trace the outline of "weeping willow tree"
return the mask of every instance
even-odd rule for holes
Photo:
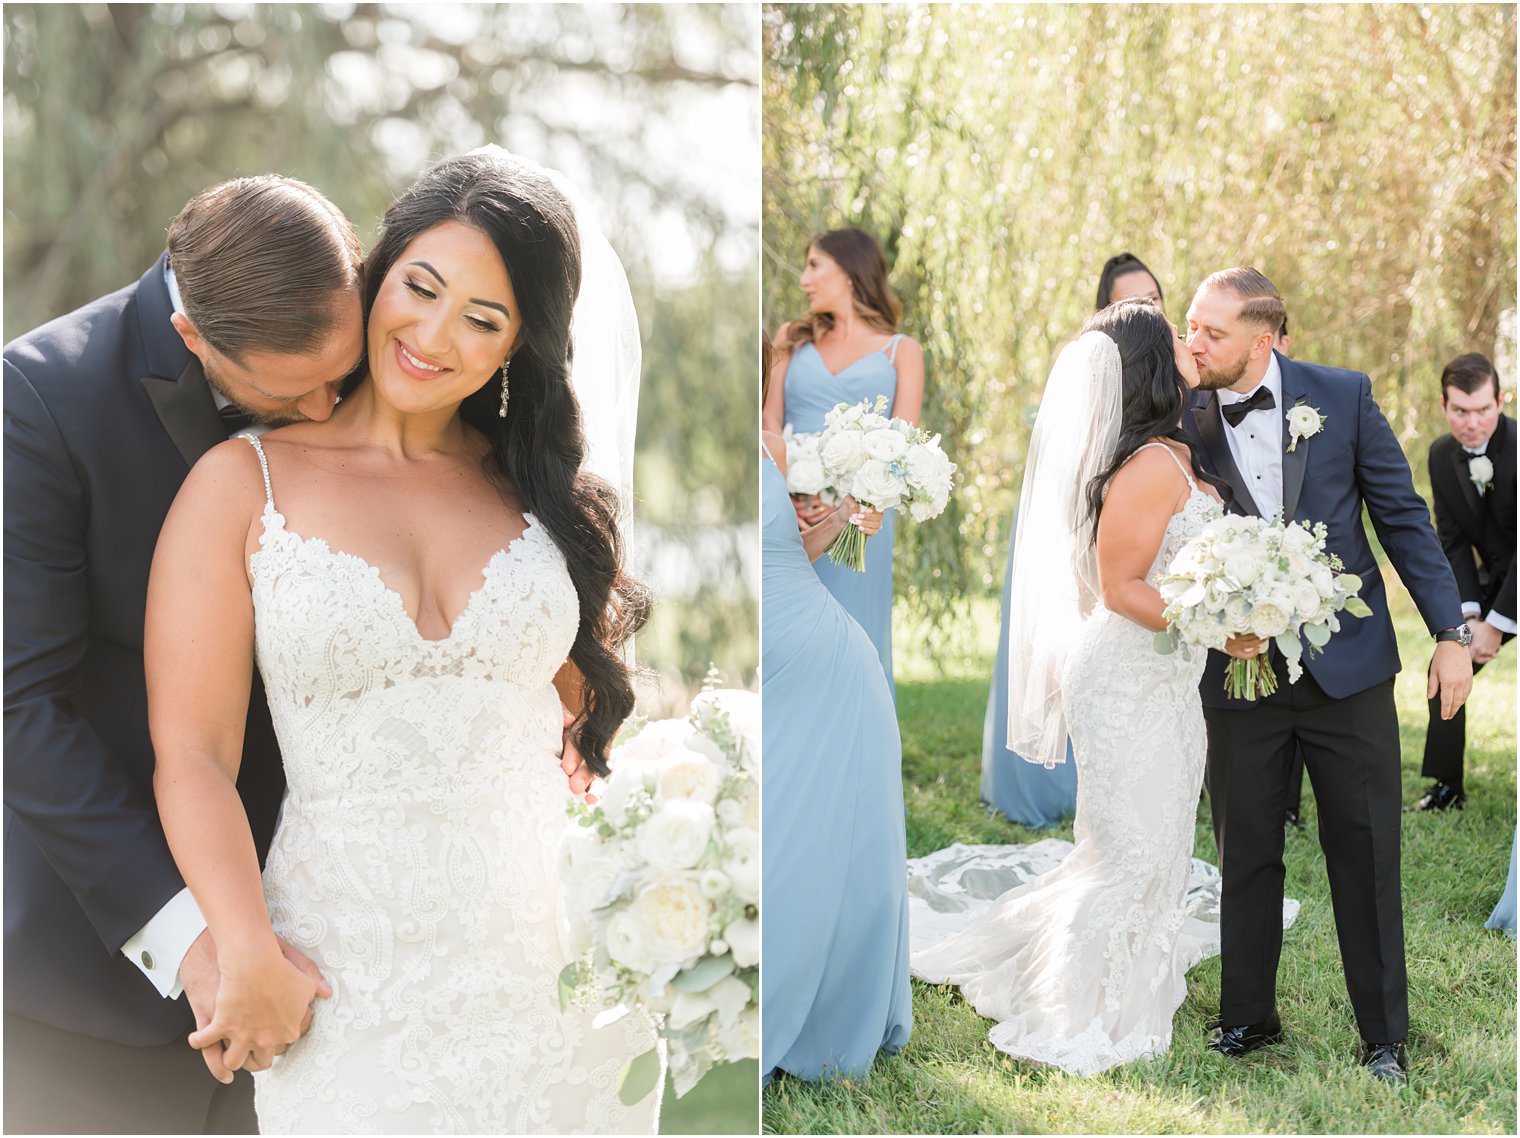
[[[1444,362],[1465,350],[1495,355],[1502,315],[1515,306],[1516,13],[1511,6],[1189,5],[869,6],[800,5],[764,9],[764,320],[774,328],[803,304],[796,280],[809,233],[856,224],[881,239],[906,313],[904,329],[923,343],[929,363],[924,422],[942,433],[964,476],[947,516],[899,532],[898,594],[941,616],[961,597],[998,587],[1029,428],[1051,360],[1091,311],[1102,261],[1128,249],[1156,270],[1173,320],[1182,319],[1195,284],[1216,268],[1250,263],[1274,280],[1288,304],[1295,356],[1365,371],[1415,465],[1441,425],[1437,380]]]

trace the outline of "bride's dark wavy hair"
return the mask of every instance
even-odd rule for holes
[[[1152,300],[1135,298],[1123,300],[1102,309],[1089,318],[1081,331],[1098,331],[1108,336],[1118,347],[1122,371],[1121,416],[1118,441],[1113,460],[1089,482],[1086,491],[1089,520],[1095,532],[1108,487],[1116,473],[1144,443],[1158,437],[1185,445],[1194,477],[1220,489],[1228,501],[1230,492],[1225,482],[1203,471],[1197,449],[1179,425],[1191,391],[1176,367],[1173,327]]]
[[[382,283],[404,249],[424,231],[454,220],[484,233],[498,251],[513,287],[521,318],[518,347],[511,357],[509,414],[499,417],[499,384],[490,381],[462,401],[461,418],[491,442],[483,465],[497,487],[511,487],[561,550],[579,600],[579,624],[569,659],[583,677],[584,708],[574,727],[580,754],[593,774],[606,775],[610,742],[635,705],[631,671],[622,650],[649,616],[651,594],[625,570],[625,553],[617,525],[618,494],[608,482],[582,469],[586,448],[578,402],[571,386],[571,320],[581,281],[581,245],[572,207],[545,176],[491,155],[473,154],[443,160],[429,169],[385,211],[379,239],[365,265],[365,323]]]

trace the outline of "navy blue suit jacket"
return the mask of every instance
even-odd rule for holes
[[[199,364],[169,323],[172,310],[160,259],[139,281],[22,336],[4,347],[4,993],[6,1010],[76,1033],[138,1045],[166,1043],[194,1028],[186,1000],[166,1000],[119,950],[183,885],[160,828],[152,790],[154,759],[149,736],[142,651],[146,589],[151,559],[163,519],[192,463],[226,436]],[[239,785],[261,855],[266,852],[283,787],[283,776],[262,688],[255,677]]]
[[[1462,623],[1461,602],[1452,572],[1432,524],[1428,507],[1413,488],[1409,465],[1390,426],[1372,396],[1370,378],[1363,373],[1294,360],[1277,354],[1283,390],[1283,515],[1301,523],[1324,522],[1328,528],[1327,550],[1340,556],[1346,570],[1363,578],[1361,596],[1374,612],[1366,618],[1340,614],[1341,627],[1318,656],[1304,655],[1304,667],[1331,698],[1345,698],[1392,678],[1401,668],[1384,582],[1362,524],[1364,504],[1379,540],[1431,633]],[[1229,509],[1242,514],[1261,514],[1231,454],[1216,393],[1197,389],[1183,418],[1184,429],[1202,451],[1204,468],[1228,483],[1235,494]],[[1222,688],[1227,656],[1211,651],[1200,689],[1206,708],[1250,708],[1255,703],[1228,699]],[[1300,403],[1315,408],[1324,418],[1322,431],[1288,450],[1287,412]]]

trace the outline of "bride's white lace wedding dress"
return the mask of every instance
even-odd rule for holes
[[[996,1021],[989,1040],[1005,1053],[1084,1075],[1162,1053],[1170,1043],[1172,1017],[1186,995],[1185,973],[1196,961],[1219,952],[1218,870],[1191,857],[1206,754],[1205,729],[1198,688],[1206,653],[1158,655],[1151,631],[1103,608],[1100,601],[1066,664],[1061,684],[1078,773],[1074,845],[1051,839],[1025,846],[954,846],[909,862],[912,974],[931,983],[955,983],[979,1013]],[[1153,579],[1220,508],[1183,469],[1191,489],[1184,506],[1169,521],[1148,579]],[[1290,921],[1298,902],[1289,902],[1284,911]]]
[[[653,1029],[641,1015],[593,1030],[589,1011],[559,1008],[557,977],[568,959],[561,937],[561,882],[556,862],[569,792],[559,762],[563,714],[551,681],[576,636],[579,604],[559,549],[530,514],[526,533],[490,558],[481,584],[442,641],[423,639],[397,595],[364,560],[290,531],[275,507],[263,449],[254,439],[267,495],[260,548],[251,559],[257,652],[290,787],[263,877],[274,930],[311,957],[334,987],[332,998],[317,1001],[310,1031],[254,1080],[261,1133],[653,1133],[658,1125],[659,1091],[629,1109],[619,1102],[615,1084],[623,1063],[654,1046]]]

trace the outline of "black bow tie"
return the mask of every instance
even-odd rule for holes
[[[1226,405],[1221,405],[1222,412],[1230,427],[1237,427],[1247,415],[1256,410],[1263,409],[1269,410],[1277,406],[1271,390],[1262,385],[1249,398]]]
[[[224,430],[229,438],[239,432],[252,426],[254,421],[253,417],[235,405],[230,403],[219,410],[220,416]]]

